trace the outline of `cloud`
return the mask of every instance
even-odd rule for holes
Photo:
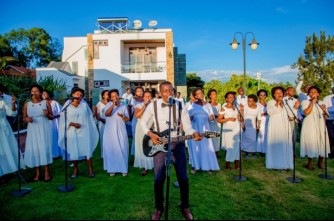
[[[267,69],[255,71],[251,70],[246,73],[249,76],[256,78],[256,73],[260,72],[262,76],[262,80],[268,83],[291,82],[293,85],[297,77],[298,70],[296,69],[291,69],[290,65],[285,65],[285,66],[270,68],[272,69]],[[186,71],[189,73],[197,73],[197,75],[201,77],[205,82],[208,82],[212,80],[219,80],[223,82],[225,82],[229,80],[231,75],[234,74],[243,74],[243,70],[202,70],[200,71]]]
[[[287,14],[289,12],[287,10],[281,7],[277,7],[279,8],[276,8],[276,12],[284,14]]]

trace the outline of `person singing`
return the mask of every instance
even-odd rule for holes
[[[267,104],[267,109],[269,117],[268,132],[268,141],[266,157],[266,169],[293,169],[293,155],[292,136],[292,132],[289,121],[289,117],[283,103],[284,87],[274,87],[271,94],[275,100],[270,100]]]
[[[154,144],[160,144],[160,137],[149,129],[147,125],[152,118],[154,122],[154,131],[161,132],[168,130],[169,112],[168,103],[169,105],[169,97],[173,95],[173,87],[171,83],[167,81],[160,83],[160,93],[162,98],[148,105],[140,123],[145,134],[149,136]],[[171,144],[172,156],[178,181],[180,187],[181,203],[181,211],[184,217],[188,220],[192,220],[193,217],[189,209],[189,185],[187,173],[187,160],[184,146],[185,146],[184,142],[179,142]],[[152,216],[152,220],[158,220],[160,219],[164,209],[164,184],[166,176],[166,168],[165,161],[168,154],[164,152],[159,152],[153,157],[154,167],[154,183],[155,203],[156,211]],[[201,140],[202,136],[192,128],[189,116],[187,110],[183,107],[181,111],[182,105],[177,101],[175,101],[175,119],[181,120],[185,134],[193,135],[195,140]],[[173,111],[171,111],[172,113],[171,120],[172,118],[174,122]],[[177,130],[173,133],[177,136]],[[180,115],[182,119],[178,119]]]
[[[63,110],[60,117],[59,132],[59,146],[63,149],[65,149],[65,132],[67,132],[67,152],[70,161],[73,161],[74,166],[73,170],[73,174],[71,175],[71,179],[76,179],[78,176],[78,160],[85,158],[87,162],[89,173],[89,178],[94,178],[95,176],[93,172],[92,163],[92,158],[94,150],[96,149],[99,138],[98,130],[94,121],[93,115],[91,110],[87,103],[82,101],[85,94],[84,90],[78,87],[74,87],[71,92],[72,100],[70,104],[67,108],[67,115],[66,126],[65,123],[65,115]],[[64,109],[66,106],[64,104]]]
[[[42,99],[43,88],[39,84],[35,84],[30,87],[31,101],[25,103],[23,110],[23,121],[28,124],[27,130],[27,134],[25,150],[24,158],[26,166],[36,169],[36,174],[33,181],[40,181],[40,166],[44,166],[44,181],[48,182],[52,180],[49,170],[49,164],[53,163],[52,150],[52,132],[51,125],[49,121],[52,117],[52,111],[51,107],[49,103]]]
[[[327,155],[329,151],[329,142],[327,129],[325,123],[326,115],[323,113],[327,113],[327,109],[323,102],[318,100],[320,95],[321,91],[317,86],[313,86],[309,88],[308,95],[311,99],[302,101],[302,107],[305,117],[303,122],[301,134],[300,151],[300,156],[303,157],[307,156],[308,160],[307,169],[311,170],[313,169],[312,162],[312,158],[318,158],[318,162],[317,164],[318,168],[323,169],[323,162],[325,155],[325,147],[327,147]]]
[[[15,172],[18,170],[18,144],[13,132],[6,118],[8,116],[14,117],[18,114],[16,107],[16,99],[13,95],[11,98],[11,102],[9,103],[6,101],[3,95],[3,89],[0,85],[0,177],[4,176],[3,175]],[[21,168],[25,168],[24,163],[21,157]]]

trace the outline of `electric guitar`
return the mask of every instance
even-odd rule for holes
[[[145,135],[143,139],[143,149],[144,155],[148,157],[152,157],[158,153],[161,152],[168,152],[168,130],[166,130],[160,133],[154,131],[150,131],[152,132],[160,137],[159,142],[160,140],[161,144],[154,144],[149,136]],[[176,142],[183,141],[194,138],[193,135],[184,135],[186,136],[182,136],[172,137],[170,138],[171,142]],[[206,131],[208,132],[201,133],[201,136],[208,138],[211,138],[220,137],[220,133]]]

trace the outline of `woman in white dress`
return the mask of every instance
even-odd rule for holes
[[[135,152],[134,167],[144,168],[143,169],[141,173],[142,177],[148,173],[148,170],[151,170],[153,167],[153,157],[146,157],[143,152],[143,139],[145,134],[143,133],[141,125],[140,127],[141,118],[144,113],[146,109],[146,108],[151,101],[152,99],[152,95],[150,91],[145,91],[143,96],[144,102],[136,105],[135,108],[135,115],[138,120],[138,121],[135,133]],[[147,124],[148,128],[150,128],[151,127],[153,123],[153,119],[149,119],[152,120]]]
[[[89,177],[94,178],[95,176],[93,171],[92,160],[93,153],[96,148],[98,143],[99,137],[98,131],[94,120],[92,111],[86,102],[82,102],[85,92],[83,89],[76,87],[71,90],[71,96],[74,98],[67,108],[67,112],[66,127],[65,126],[65,114],[63,111],[61,114],[59,128],[59,146],[65,150],[65,132],[67,132],[67,153],[69,157],[69,161],[73,161],[73,174],[71,175],[71,179],[77,178],[79,173],[78,168],[78,160],[86,158],[87,163],[88,167]]]
[[[308,95],[311,100],[304,100],[302,103],[302,108],[305,115],[303,122],[301,134],[300,153],[300,157],[308,157],[308,162],[307,167],[309,170],[313,170],[312,163],[312,158],[318,158],[317,166],[323,170],[323,163],[324,157],[327,157],[330,149],[328,132],[325,123],[325,118],[324,113],[327,113],[327,109],[323,102],[318,100],[320,95],[321,91],[318,87],[313,86],[308,90]],[[327,156],[325,156],[325,147],[327,147]]]
[[[265,152],[266,154],[267,146],[267,141],[268,127],[269,117],[267,111],[267,104],[266,100],[268,95],[268,91],[262,89],[257,92],[258,99],[259,97],[259,102],[256,104],[260,107],[261,111],[261,122],[260,127],[258,132],[257,143],[257,151],[255,152],[259,152],[261,156],[264,156]]]
[[[225,95],[226,105],[222,109],[218,116],[218,122],[223,124],[223,134],[222,132],[223,140],[222,145],[225,150],[226,148],[226,164],[225,169],[231,169],[230,164],[232,162],[234,162],[235,169],[238,170],[239,168],[240,153],[239,149],[241,132],[240,116],[237,108],[233,105],[236,98],[235,99],[236,92],[227,92]]]
[[[257,158],[255,154],[256,153],[257,145],[257,132],[260,126],[261,122],[261,110],[259,106],[257,104],[257,96],[253,94],[252,94],[247,97],[247,104],[243,107],[242,111],[244,118],[243,125],[244,123],[244,130],[242,134],[242,150],[246,153],[245,158],[246,159],[253,157],[253,158]]]
[[[12,173],[18,171],[18,144],[10,125],[7,120],[6,116],[14,117],[17,115],[16,104],[16,100],[14,96],[13,96],[10,104],[5,99],[3,95],[3,90],[0,85],[0,177],[6,174]],[[21,168],[25,168],[24,164],[21,157]]]
[[[193,170],[192,168],[192,173],[196,173],[197,170],[201,170],[206,171],[209,173],[214,170],[220,170],[218,163],[213,144],[212,139],[204,138],[200,141],[196,141],[192,140],[190,141],[192,148],[192,163]],[[192,128],[201,133],[203,133],[210,130],[210,126],[209,121],[214,120],[214,114],[211,105],[204,101],[204,94],[202,88],[198,88],[193,91],[193,96],[198,100],[192,104],[189,108],[189,114],[192,124]]]
[[[266,158],[266,169],[293,169],[293,154],[292,135],[292,131],[290,126],[289,119],[288,115],[283,103],[284,91],[284,87],[274,87],[271,94],[275,100],[270,100],[267,104],[267,109],[269,117],[268,132],[268,140]]]
[[[45,100],[50,104],[52,111],[52,119],[49,121],[51,125],[52,135],[52,152],[53,158],[57,158],[63,155],[63,153],[61,149],[58,144],[58,139],[59,121],[60,113],[62,109],[62,107],[57,101],[53,100],[53,93],[48,91],[44,90],[42,94],[43,101],[44,100]]]
[[[193,149],[191,145],[192,144],[190,140],[186,140],[185,143],[186,147],[188,148],[189,164],[192,165],[193,165],[192,157],[193,153]],[[187,108],[187,110],[189,114],[189,110],[192,104],[198,100],[193,96],[192,91],[189,96],[189,100],[185,105],[186,110]],[[195,170],[191,171],[194,172],[194,171]]]
[[[103,142],[104,150],[103,154],[104,162],[104,169],[113,177],[117,173],[122,173],[123,176],[127,176],[128,172],[128,164],[129,150],[128,137],[125,124],[129,119],[128,109],[127,106],[119,102],[119,93],[117,89],[114,89],[109,92],[110,101],[103,110],[103,113],[106,118],[106,122],[105,126]]]
[[[101,157],[102,159],[103,157],[103,136],[105,124],[106,121],[104,116],[103,116],[102,112],[104,108],[109,101],[109,90],[103,90],[101,94],[102,100],[99,101],[95,107],[93,107],[94,112],[94,116],[98,123],[99,135],[100,139]]]
[[[31,168],[35,168],[36,174],[33,180],[38,182],[40,179],[40,166],[44,166],[44,181],[47,182],[51,181],[51,176],[49,170],[49,164],[53,163],[52,152],[52,140],[51,125],[49,121],[53,117],[52,112],[50,104],[43,100],[42,99],[43,88],[39,85],[35,84],[30,87],[31,98],[31,102],[26,102],[23,109],[23,121],[28,123],[27,130],[27,135],[25,147],[24,159],[26,166]]]
[[[136,141],[135,143],[136,137],[135,139],[136,134],[137,118],[134,112],[135,112],[135,106],[141,103],[143,103],[143,95],[144,91],[143,87],[138,86],[138,87],[135,88],[135,92],[134,99],[132,99],[132,104],[131,102],[132,108],[132,113],[134,113],[133,116],[131,123],[132,131],[132,137],[131,154],[134,155],[135,155],[135,147]]]
[[[209,104],[211,105],[214,115],[215,119],[212,121],[210,121],[210,127],[211,131],[214,131],[220,133],[221,129],[221,124],[217,122],[218,115],[221,110],[221,104],[217,102],[217,91],[214,89],[210,89],[207,94],[207,96],[209,99]],[[216,154],[217,158],[219,157],[219,150],[221,149],[220,138],[221,137],[216,137],[218,138],[212,138],[212,140]]]

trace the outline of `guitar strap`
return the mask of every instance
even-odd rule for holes
[[[155,100],[154,103],[154,112],[156,124],[157,132],[160,133],[160,129],[158,121],[157,110],[157,100]]]
[[[177,134],[180,135],[181,121],[182,108],[182,104],[180,101],[178,105],[179,107],[179,116],[178,121]]]

